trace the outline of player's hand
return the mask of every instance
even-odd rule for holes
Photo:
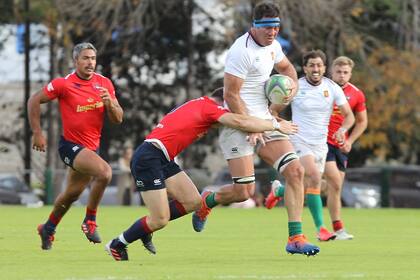
[[[333,138],[338,144],[339,146],[343,146],[346,140],[346,136],[345,131],[341,130],[343,129],[339,129],[334,133]]]
[[[289,134],[288,135],[297,133],[298,131],[298,126],[292,122],[291,121],[281,120],[280,122],[279,120],[280,127],[279,131],[285,134]]]
[[[257,145],[258,141],[259,142],[264,146],[265,144],[265,142],[264,138],[263,133],[249,133],[247,137],[247,141],[253,146]]]
[[[289,96],[288,94],[285,98],[284,96],[283,103],[285,105],[289,105],[290,103],[296,95],[297,93],[297,87],[294,81],[289,77],[292,81],[292,87],[288,90],[290,90]]]
[[[36,133],[34,133],[32,137],[32,148],[37,151],[45,152],[46,150],[46,146],[47,146],[45,137],[44,136],[41,131]]]
[[[340,151],[346,154],[347,154],[351,151],[352,147],[352,143],[350,143],[350,142],[346,140],[343,145],[341,145],[339,149],[340,149]]]
[[[96,86],[96,89],[100,92],[100,96],[105,106],[107,107],[111,105],[111,97],[109,92],[107,88],[98,86]]]

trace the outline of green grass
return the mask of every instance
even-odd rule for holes
[[[44,221],[50,212],[50,207],[35,209],[20,207],[0,207],[0,219],[1,223],[0,236],[0,279],[38,279],[95,280],[134,279],[145,280],[164,279],[223,280],[262,279],[266,280],[283,279],[420,279],[420,210],[408,210],[386,209],[365,210],[345,209],[343,214],[347,226],[356,238],[351,241],[337,241],[322,243],[315,241],[313,224],[306,208],[304,218],[304,230],[311,241],[316,242],[322,249],[318,256],[309,258],[301,255],[287,255],[284,249],[287,236],[287,219],[285,209],[279,208],[270,211],[265,209],[240,209],[216,208],[209,219],[206,230],[201,233],[195,233],[191,226],[191,215],[171,223],[168,227],[154,235],[154,242],[159,253],[154,256],[148,254],[138,242],[129,246],[130,262],[116,262],[104,252],[103,245],[91,245],[80,231],[80,224],[84,214],[84,207],[73,207],[63,220],[56,233],[56,240],[51,251],[41,251],[40,242],[35,229],[37,224]],[[98,221],[101,235],[105,242],[118,235],[140,217],[146,214],[146,209],[134,207],[101,207],[99,213]]]

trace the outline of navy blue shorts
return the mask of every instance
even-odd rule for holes
[[[182,171],[180,167],[173,161],[168,161],[163,152],[152,144],[148,142],[143,142],[136,150],[133,155],[130,166],[132,175],[133,175],[138,191],[158,190],[166,187],[164,181],[168,178]]]
[[[328,143],[328,151],[326,161],[335,161],[339,170],[345,172],[346,166],[347,168],[348,159],[348,155],[342,152],[339,148]]]
[[[58,150],[60,156],[63,162],[68,166],[74,169],[73,167],[73,163],[75,158],[80,151],[85,148],[83,145],[78,144],[65,140],[63,136],[60,137],[60,138]]]

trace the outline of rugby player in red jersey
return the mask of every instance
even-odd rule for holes
[[[174,159],[179,153],[196,140],[205,135],[212,126],[219,124],[249,132],[260,132],[276,130],[286,134],[292,134],[297,132],[297,126],[288,121],[265,120],[249,116],[230,113],[227,109],[223,108],[223,89],[219,88],[209,97],[202,97],[190,101],[173,110],[162,119],[136,150],[131,161],[131,171],[144,202],[149,211],[148,215],[141,218],[125,231],[106,245],[106,251],[117,261],[129,260],[126,248],[128,244],[140,239],[147,250],[155,255],[156,251],[151,239],[152,233],[166,226],[168,222],[199,209],[201,205],[201,197],[196,187],[186,173],[175,163]],[[168,204],[168,195],[171,199]]]
[[[97,154],[100,140],[104,114],[106,113],[110,121],[114,123],[121,123],[123,118],[123,111],[116,98],[113,84],[109,79],[95,72],[97,51],[91,43],[80,43],[73,48],[73,58],[75,66],[75,71],[63,78],[54,79],[31,97],[28,101],[29,120],[33,135],[33,149],[44,152],[46,148],[46,139],[42,132],[40,121],[40,104],[57,99],[60,107],[63,130],[58,149],[60,157],[69,168],[67,176],[67,184],[65,190],[56,198],[53,209],[45,223],[39,225],[37,229],[42,241],[42,249],[47,250],[51,249],[56,227],[62,218],[90,182],[91,187],[85,217],[82,223],[81,227],[88,240],[94,243],[100,243],[101,240],[97,231],[96,218],[97,209],[105,189],[112,177],[112,170],[108,163]]]
[[[346,232],[341,217],[341,194],[349,152],[351,151],[352,145],[361,135],[367,127],[368,120],[365,102],[365,97],[363,92],[349,82],[352,74],[352,70],[354,66],[354,62],[348,57],[342,56],[334,60],[332,66],[332,79],[341,86],[355,117],[355,125],[343,143],[337,143],[333,136],[343,123],[343,117],[337,107],[335,106],[329,122],[327,144],[328,142],[328,151],[325,168],[325,176],[327,184],[327,189],[328,193],[327,204],[333,226],[336,236],[336,240],[348,240],[353,239],[353,235]]]

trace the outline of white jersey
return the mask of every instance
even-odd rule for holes
[[[244,102],[250,115],[266,119],[270,119],[271,115],[268,109],[268,101],[264,93],[264,83],[268,80],[274,65],[282,60],[285,56],[278,41],[274,40],[272,44],[267,46],[262,46],[255,42],[250,33],[246,33],[238,38],[231,47],[228,52],[225,63],[225,72],[235,76],[244,80],[243,84],[240,91],[240,96]]]
[[[334,103],[338,106],[344,105],[347,101],[343,91],[335,82],[327,78],[323,77],[321,82],[318,86],[311,85],[304,76],[298,80],[299,89],[291,104],[292,112],[292,121],[297,124],[299,128],[299,132],[291,137],[292,141],[295,138],[312,145],[324,144],[327,142],[328,126]]]

